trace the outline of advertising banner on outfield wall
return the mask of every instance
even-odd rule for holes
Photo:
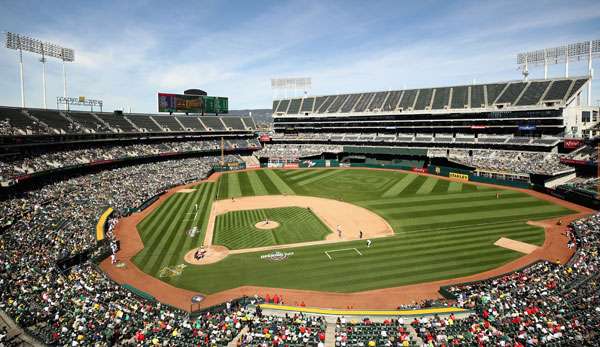
[[[453,172],[449,172],[448,177],[453,178],[464,180],[468,181],[469,179],[469,175],[465,174],[462,174]]]

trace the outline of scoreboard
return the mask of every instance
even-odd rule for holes
[[[180,94],[158,93],[158,112],[181,113],[207,113],[224,114],[228,113],[228,97],[223,97],[196,95]]]

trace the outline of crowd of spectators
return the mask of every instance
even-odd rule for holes
[[[320,155],[324,153],[341,153],[343,150],[343,146],[335,145],[305,144],[267,144],[260,150],[255,152],[254,155],[258,157],[273,158],[300,158]]]
[[[516,151],[492,150],[458,150],[452,149],[447,154],[447,158],[452,161],[479,169],[484,170],[513,173],[518,174],[541,174],[550,175],[574,170],[568,166],[560,163],[560,157],[555,153],[547,153]],[[431,153],[436,156],[446,156],[439,151],[435,151]]]
[[[15,135],[38,134],[48,134],[52,133],[52,130],[45,126],[39,123],[35,120],[31,120],[31,124],[17,127],[12,124],[9,119],[4,119],[0,118],[0,135]]]
[[[206,140],[204,141],[169,142],[146,144],[116,145],[109,145],[90,148],[58,151],[45,153],[33,153],[29,155],[17,155],[0,159],[0,181],[6,180],[27,174],[93,162],[97,161],[139,157],[164,153],[179,153],[214,150],[220,149],[220,140]],[[226,150],[237,148],[247,148],[251,146],[258,146],[256,141],[240,139],[232,139],[224,142]]]
[[[406,323],[402,317],[395,319],[386,319],[381,322],[375,322],[366,317],[361,321],[352,321],[348,322],[344,317],[338,317],[336,324],[335,335],[335,347],[366,346],[391,346],[395,347],[404,346],[416,346],[416,340],[411,334]]]
[[[323,346],[325,339],[325,333],[327,324],[324,318],[319,316],[306,316],[302,314],[298,314],[281,316],[272,316],[262,315],[259,310],[253,319],[247,322],[248,328],[240,337],[237,345],[246,347],[257,346]]]
[[[185,314],[157,305],[149,305],[113,283],[88,263],[74,268],[66,274],[59,273],[54,266],[58,259],[92,249],[95,244],[94,226],[100,214],[109,206],[114,208],[117,216],[127,212],[155,194],[171,186],[202,178],[219,159],[215,157],[176,160],[125,167],[78,177],[46,185],[39,189],[22,193],[0,202],[0,308],[11,316],[20,326],[30,329],[35,336],[47,343],[82,345],[89,344],[112,345],[114,341],[122,341],[145,335],[149,345],[153,339],[175,341],[181,337],[211,340],[225,338],[227,329],[222,328],[226,317],[215,317],[210,324],[204,320],[184,323]],[[238,157],[227,157],[229,161],[238,161]],[[201,324],[193,329],[193,324]]]
[[[562,187],[567,186],[567,187],[594,193],[598,191],[598,188],[600,184],[600,178],[596,177],[577,177],[565,183]]]

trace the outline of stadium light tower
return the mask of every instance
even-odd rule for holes
[[[285,94],[285,98],[289,97],[288,96],[288,91],[293,90],[294,97],[296,96],[296,92],[300,89],[303,93],[303,98],[308,93],[311,88],[312,84],[311,77],[305,78],[271,78],[271,87],[273,91],[273,99],[275,99],[275,92],[283,90]]]
[[[588,73],[591,79],[588,83],[587,103],[590,107],[592,103],[591,91],[593,75],[592,58],[600,56],[600,40],[593,40],[569,44],[562,46],[521,53],[517,54],[517,63],[523,72],[524,78],[527,82],[529,71],[528,72],[529,65],[543,65],[544,69],[544,79],[548,79],[548,65],[565,63],[565,77],[569,76],[569,61],[580,61],[587,58],[588,62]]]
[[[6,32],[6,48],[19,51],[19,67],[21,94],[21,101],[22,107],[25,107],[24,79],[22,55],[23,51],[39,54],[41,55],[40,61],[43,65],[42,74],[43,104],[44,108],[47,108],[46,93],[46,61],[48,57],[61,59],[63,64],[64,96],[66,99],[67,95],[67,86],[65,62],[74,62],[74,50],[50,43],[11,32]]]

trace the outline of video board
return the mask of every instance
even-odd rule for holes
[[[223,114],[228,113],[228,97],[223,97],[207,96],[178,94],[158,93],[158,112],[181,113],[210,113]]]
[[[158,102],[159,112],[173,112],[194,113],[198,113],[202,112],[203,106],[203,101],[202,96],[192,95],[172,94],[162,93],[158,93]]]

